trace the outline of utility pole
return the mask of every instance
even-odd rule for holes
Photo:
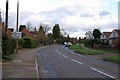
[[[18,25],[19,13],[19,0],[17,2],[17,23],[16,28],[16,32],[18,32]],[[16,40],[16,54],[18,51],[18,40]]]
[[[8,22],[8,0],[6,0],[6,15],[5,28],[5,34],[7,34]]]

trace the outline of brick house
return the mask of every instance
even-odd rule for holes
[[[112,32],[103,32],[101,36],[100,37],[101,42],[106,44],[109,43],[109,36],[110,36]]]
[[[26,28],[26,26],[19,26],[23,28],[22,29],[20,32],[21,32],[23,37],[33,37],[33,36]]]
[[[2,22],[2,27],[1,25],[2,31],[2,33],[5,34],[5,29],[4,22]],[[11,32],[12,34],[11,30],[7,29],[7,34],[10,39],[12,35]]]
[[[109,44],[113,47],[115,47],[120,46],[120,29],[114,29],[109,37]]]
[[[73,44],[77,44],[78,42],[77,38],[70,38],[70,40]]]

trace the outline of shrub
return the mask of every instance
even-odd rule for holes
[[[25,42],[25,40],[23,39],[18,39],[18,45],[23,47]]]
[[[23,38],[25,41],[24,46],[22,47],[27,48],[36,48],[37,47],[37,43],[33,38],[29,37],[25,37]]]
[[[5,34],[2,34],[2,58],[4,59],[8,57],[9,54],[10,56],[10,53],[14,53],[14,51],[16,47],[16,40],[11,38],[7,38],[9,37]]]

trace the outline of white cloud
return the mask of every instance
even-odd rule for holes
[[[84,36],[85,32],[91,30],[92,30],[95,28],[100,28],[102,32],[103,31],[109,31],[113,29],[118,27],[117,23],[118,23],[117,15],[112,15],[111,13],[113,12],[109,12],[107,9],[101,8],[106,6],[112,9],[112,7],[110,7],[111,3],[110,4],[108,0],[106,0],[106,2],[103,0],[19,0],[20,4],[20,13],[19,24],[26,24],[27,21],[30,21],[33,25],[35,27],[39,25],[41,23],[47,23],[52,27],[56,22],[56,24],[60,24],[61,28],[66,30],[70,35],[70,36],[75,37],[75,36],[79,37],[80,36]],[[10,13],[9,21],[11,25],[12,23],[15,27],[16,25],[16,23],[14,22],[16,19],[16,12],[17,0],[9,0],[9,15]],[[0,3],[0,7],[2,11],[5,15],[5,0],[1,0]],[[103,12],[102,14],[104,14],[101,17],[100,13]],[[116,0],[116,4],[117,4],[117,0]],[[112,1],[114,0],[110,0]],[[104,15],[105,14],[107,15]]]

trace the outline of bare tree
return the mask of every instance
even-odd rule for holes
[[[67,37],[68,35],[68,33],[63,29],[60,30],[62,36]]]
[[[93,33],[90,31],[89,31],[85,33],[87,39],[93,39],[94,37],[93,38]]]
[[[48,30],[49,32],[51,28],[50,28],[48,24],[44,24],[40,23],[40,26],[42,26],[46,35],[48,33]]]
[[[26,25],[28,29],[28,31],[31,31],[33,29],[32,26],[31,22],[29,20],[26,24]]]

